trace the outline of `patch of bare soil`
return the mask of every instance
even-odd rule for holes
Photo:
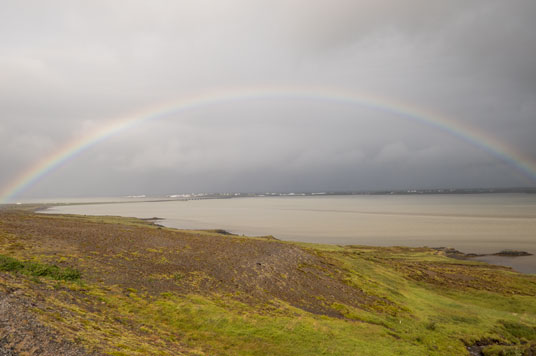
[[[331,307],[335,302],[366,309],[377,301],[378,297],[372,296],[344,282],[345,272],[332,261],[290,244],[268,239],[253,239],[206,232],[184,232],[161,228],[151,225],[128,226],[123,224],[94,222],[79,217],[56,216],[7,211],[0,213],[0,229],[4,234],[4,249],[9,249],[21,258],[37,256],[43,261],[80,269],[85,280],[139,290],[153,294],[165,292],[212,294],[225,293],[245,302],[260,305],[275,298],[282,300],[291,305],[313,313],[342,317],[339,311]]]

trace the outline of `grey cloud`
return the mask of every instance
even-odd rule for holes
[[[0,137],[2,141],[0,184],[4,185],[26,168],[77,137],[129,112],[194,93],[202,93],[211,88],[294,84],[345,88],[408,103],[454,119],[534,159],[535,155],[536,42],[533,38],[536,9],[534,1],[383,1],[260,1],[228,0],[213,1],[95,2],[56,1],[50,2],[7,2],[0,13]],[[232,190],[333,190],[444,186],[535,186],[498,158],[446,132],[399,117],[359,107],[320,101],[290,100],[247,100],[202,107],[128,130],[81,153],[27,191],[26,196],[87,195]]]

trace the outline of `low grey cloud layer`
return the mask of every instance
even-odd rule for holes
[[[221,1],[91,1],[3,1],[0,22],[0,187],[5,187],[27,169],[57,151],[69,141],[124,114],[215,89],[292,85],[337,88],[388,98],[449,117],[512,149],[536,168],[536,39],[536,4],[533,0],[507,1],[377,1],[323,0],[259,1],[225,0]],[[205,105],[125,130],[76,156],[23,192],[21,197],[83,196],[230,191],[298,191],[361,190],[448,187],[497,187],[536,186],[536,181],[497,156],[450,133],[399,116],[352,105],[320,100],[263,98]]]

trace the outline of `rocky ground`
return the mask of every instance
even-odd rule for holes
[[[24,294],[24,289],[5,288],[4,285],[0,287],[0,356],[36,355],[51,356],[65,355],[66,356],[97,356],[97,353],[89,352],[82,347],[64,339],[61,334],[40,322],[31,311],[36,308],[39,301],[33,300]],[[9,276],[2,276],[4,278],[9,278]]]

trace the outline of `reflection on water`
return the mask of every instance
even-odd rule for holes
[[[142,218],[159,217],[164,219],[161,223],[166,226],[187,229],[206,229],[221,228],[235,233],[249,235],[273,235],[279,239],[306,242],[341,244],[424,246],[449,246],[468,253],[493,253],[505,249],[514,249],[536,253],[536,194],[479,194],[474,195],[340,196],[246,198],[182,201],[150,202],[63,206],[50,209],[50,213],[73,213],[77,214],[133,216]],[[525,272],[536,273],[536,256],[496,259],[492,262],[508,264]]]

